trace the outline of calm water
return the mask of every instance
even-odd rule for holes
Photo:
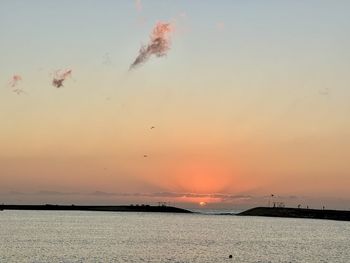
[[[218,262],[350,262],[350,223],[324,220],[287,219],[248,217],[203,215],[187,215],[144,213],[124,213],[39,211],[1,211],[0,216],[0,262]],[[233,259],[228,258],[229,253],[233,255]]]

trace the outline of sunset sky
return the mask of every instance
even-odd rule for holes
[[[0,6],[0,203],[81,203],[116,204],[169,202],[187,207],[199,207],[200,202],[210,208],[230,208],[266,205],[271,194],[288,205],[305,205],[349,209],[350,195],[350,1],[312,0],[308,1],[158,0],[91,1],[2,0]],[[169,22],[173,25],[170,49],[165,57],[152,57],[144,64],[129,70],[142,44],[147,44],[153,28],[158,21]],[[72,76],[65,80],[64,87],[54,88],[51,83],[54,72],[60,69],[72,69]],[[17,86],[25,92],[17,95],[9,83],[16,73],[22,77]]]

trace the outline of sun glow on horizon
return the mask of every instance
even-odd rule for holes
[[[185,195],[174,200],[175,202],[184,203],[188,203],[197,204],[201,206],[205,206],[209,204],[218,203],[222,202],[223,201],[222,198],[216,197],[211,197],[210,194],[206,195],[200,195],[196,196],[196,194],[193,194],[193,196],[187,196]]]
[[[0,190],[1,202],[103,203],[114,204],[167,202],[202,209],[263,204],[271,192],[284,196],[287,204],[309,203],[328,202],[338,208],[347,209],[350,202],[349,182],[350,128],[349,116],[350,81],[347,70],[350,66],[349,56],[350,0],[335,4],[329,0],[318,4],[303,1],[301,9],[299,1],[284,1],[283,5],[272,1],[249,3],[245,1],[226,1],[201,4],[197,1],[134,1],[108,1],[82,5],[82,1],[2,1],[0,30],[2,34],[0,69],[0,121]],[[292,10],[282,19],[285,10]]]
[[[232,185],[232,173],[227,165],[223,164],[206,162],[202,161],[203,162],[197,162],[185,165],[185,166],[180,168],[175,176],[178,184],[183,191],[202,194],[221,192],[225,190]]]

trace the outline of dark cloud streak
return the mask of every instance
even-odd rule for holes
[[[52,85],[57,88],[64,86],[63,84],[66,79],[72,74],[72,70],[71,69],[68,69],[64,70],[59,70],[55,72],[52,82]]]
[[[133,69],[137,66],[144,63],[153,55],[160,57],[165,56],[170,48],[170,37],[169,35],[172,31],[172,26],[170,23],[158,22],[154,28],[150,37],[150,41],[148,45],[144,45],[139,49],[139,54],[131,65],[129,70]]]

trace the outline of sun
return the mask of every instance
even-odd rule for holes
[[[200,204],[199,205],[203,207],[207,205],[207,203],[202,201],[198,203]]]

